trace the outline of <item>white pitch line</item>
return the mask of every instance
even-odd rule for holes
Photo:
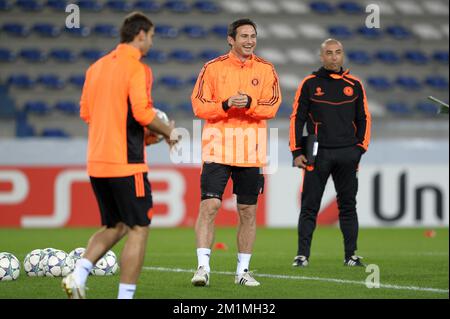
[[[337,283],[349,284],[360,285],[366,286],[366,282],[362,281],[345,280],[332,278],[311,277],[301,276],[278,275],[270,274],[259,274],[259,273],[255,276],[259,277],[279,279],[298,280],[306,280],[326,282]],[[423,287],[409,286],[404,286],[388,284],[380,284],[380,288],[399,290],[421,291],[425,292],[442,293],[449,293],[449,289],[443,289]],[[196,271],[192,269],[171,268],[157,267],[143,267],[144,270],[153,271],[167,272],[184,273],[193,273]],[[231,272],[216,271],[212,271],[211,274],[226,275],[235,275],[235,273]]]

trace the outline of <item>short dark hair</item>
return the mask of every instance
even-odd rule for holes
[[[121,39],[121,43],[131,43],[134,39],[140,32],[142,29],[146,33],[154,27],[154,25],[143,13],[139,12],[133,12],[126,17],[121,27],[120,34]]]
[[[238,28],[245,25],[250,25],[254,27],[256,34],[257,32],[257,27],[255,23],[251,20],[248,18],[243,18],[233,22],[228,26],[228,30],[227,35],[233,38],[234,39],[236,39],[237,31]]]

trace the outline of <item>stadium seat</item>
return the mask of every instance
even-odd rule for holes
[[[16,116],[16,137],[21,138],[25,138],[34,137],[35,135],[35,130],[33,126],[28,123],[27,116],[26,112],[18,112]]]
[[[208,32],[206,28],[204,26],[195,24],[188,24],[190,25],[186,25],[180,30],[189,37],[192,38],[205,38],[208,36]]]
[[[66,114],[72,115],[76,115],[79,114],[80,109],[78,103],[71,101],[59,101],[54,105],[54,109]]]
[[[155,26],[155,34],[160,37],[162,38],[166,38],[171,39],[178,37],[179,33],[177,28],[173,26],[165,24],[160,24]]]
[[[44,128],[42,131],[41,136],[47,138],[68,138],[71,136],[65,130],[58,128]]]
[[[119,33],[119,31],[118,27],[112,24],[109,24],[101,23],[94,26],[94,33],[98,35],[98,36],[107,37],[112,37],[110,38],[118,37]]]
[[[8,11],[12,9],[12,5],[10,1],[11,0],[0,0],[0,11]]]
[[[416,109],[421,113],[425,115],[433,115],[437,114],[438,110],[438,106],[436,104],[429,102],[418,102],[416,105]]]
[[[269,25],[269,32],[274,36],[280,39],[293,39],[297,38],[297,34],[296,30],[289,25],[288,24],[280,23],[274,23]]]
[[[264,59],[271,62],[272,63],[278,65],[286,64],[288,61],[285,55],[282,51],[282,50],[274,48],[263,48],[258,51],[259,55]]]
[[[16,113],[16,108],[14,99],[8,94],[8,87],[5,85],[0,84],[0,119],[13,119]]]
[[[441,27],[441,29],[444,35],[448,38],[449,38],[449,24],[447,23],[448,24],[443,24]]]
[[[29,29],[24,25],[20,23],[7,23],[2,26],[3,33],[4,32],[10,36],[17,37],[25,37],[29,35]]]
[[[133,7],[131,3],[127,1],[121,0],[110,0],[108,1],[107,1],[105,6],[111,10],[118,12],[129,12],[132,8]]]
[[[336,13],[336,8],[331,4],[327,2],[316,1],[316,2],[309,3],[312,10],[313,11],[318,14],[324,14],[331,15]]]
[[[310,51],[306,49],[301,48],[298,48],[294,49],[290,49],[286,52],[290,60],[297,64],[304,65],[312,65],[318,62],[318,56]]]
[[[196,57],[191,51],[183,49],[174,49],[170,54],[170,58],[175,61],[181,63],[188,63],[186,64],[192,63],[196,61]]]
[[[212,49],[206,49],[204,50],[203,50],[199,53],[198,58],[203,61],[201,62],[206,62],[214,59],[224,54],[224,52]]]
[[[28,89],[32,88],[35,84],[35,82],[32,78],[25,74],[13,74],[8,77],[7,83],[11,86],[23,89]]]
[[[414,1],[406,1],[402,0],[404,1],[395,1],[394,4],[399,12],[403,14],[404,15],[421,15],[425,12],[424,11],[418,4],[413,2]]]
[[[328,36],[328,33],[326,29],[321,26],[317,24],[301,24],[298,26],[298,30],[301,36],[308,39],[322,39],[322,40]]]
[[[69,49],[52,49],[49,54],[50,57],[55,60],[59,62],[65,63],[69,63],[75,61],[76,57],[76,55]]]
[[[148,52],[146,57],[145,58],[149,63],[153,63],[162,64],[167,63],[169,60],[169,55],[166,53],[160,50],[153,49]]]
[[[406,60],[414,64],[419,65],[424,65],[428,63],[429,61],[429,59],[425,53],[419,50],[409,50],[405,52],[404,57]]]
[[[49,89],[54,89],[56,90],[64,88],[65,84],[65,81],[61,79],[58,75],[54,74],[42,74],[44,75],[39,75],[37,79],[37,82],[42,85]]]
[[[400,40],[408,39],[411,38],[411,32],[404,27],[402,26],[394,25],[396,26],[391,26],[387,27],[386,32],[395,39]]]
[[[16,57],[14,53],[10,50],[6,48],[0,48],[0,63],[5,63],[12,62],[14,61]]]
[[[449,9],[448,0],[444,3],[440,1],[424,1],[422,5],[424,6],[424,7],[430,14],[440,16],[448,16],[449,14]]]
[[[388,102],[386,105],[386,109],[391,113],[395,115],[402,116],[407,116],[412,114],[413,113],[406,103],[402,102]]]
[[[102,4],[95,0],[80,0],[76,2],[82,12],[86,10],[87,11],[91,11],[98,12],[102,10],[103,8]]]
[[[191,102],[181,102],[176,106],[176,110],[188,114],[192,114],[193,112],[193,110]]]
[[[373,61],[371,57],[366,51],[360,50],[351,50],[347,51],[347,57],[349,58],[350,62],[363,65],[368,65],[372,64]]]
[[[99,49],[85,49],[80,52],[80,57],[89,61],[95,61],[102,57],[104,54],[105,56],[105,52]]]
[[[280,5],[286,13],[291,14],[298,15],[307,14],[311,11],[310,7],[306,4],[302,2],[295,1],[289,0],[281,0]]]
[[[136,1],[134,4],[134,9],[137,10],[149,13],[157,13],[161,11],[162,10],[162,6],[159,2],[152,0],[146,0],[142,1]]]
[[[220,38],[224,38],[225,39],[227,37],[228,27],[227,25],[217,24],[212,27],[210,31],[212,31],[210,32]]]
[[[329,26],[328,29],[329,34],[334,38],[341,39],[348,39],[352,37],[353,35],[352,31],[346,26],[342,25],[337,25],[333,26]]]
[[[417,91],[421,89],[422,87],[419,80],[417,78],[410,76],[398,76],[396,80],[396,84],[400,87],[406,90],[411,91]]]
[[[279,118],[280,117],[286,118],[290,116],[291,115],[293,110],[292,105],[288,104],[290,103],[282,102],[277,113],[277,117]]]
[[[190,13],[192,9],[190,5],[186,2],[183,0],[170,0],[166,2],[164,6],[170,11],[174,13],[185,14]]]
[[[197,81],[198,75],[196,74],[189,76],[186,80],[185,82],[186,86],[191,87],[193,88],[195,85]]]
[[[68,1],[66,0],[48,0],[46,4],[46,6],[56,11],[65,11],[66,5],[67,7]]]
[[[413,33],[422,39],[427,40],[438,40],[442,39],[443,36],[440,30],[434,26],[430,24],[427,24],[422,23],[418,24],[411,25],[411,29]]]
[[[154,107],[160,109],[162,111],[167,113],[171,111],[172,108],[170,104],[164,101],[158,101],[154,102]]]
[[[364,13],[365,11],[363,7],[358,3],[353,1],[346,1],[339,3],[338,8],[342,11],[347,14],[355,14],[353,15]]]
[[[41,11],[43,8],[42,4],[38,1],[34,0],[17,0],[16,2],[16,6],[22,10],[25,11],[33,11],[38,12],[36,11]]]
[[[375,28],[368,28],[364,26],[357,28],[357,32],[362,36],[367,39],[372,39],[370,40],[377,39],[378,39],[382,37],[382,33],[379,29]]]
[[[35,48],[31,48],[29,49],[23,49],[19,52],[19,56],[24,60],[27,62],[38,63],[46,60],[46,55],[39,49]]]
[[[221,2],[222,7],[231,14],[246,14],[250,12],[251,10],[249,6],[246,2],[233,0],[235,1],[225,1]]]
[[[33,26],[32,31],[42,37],[57,37],[61,34],[61,30],[60,27],[50,23],[38,23]]]
[[[284,74],[280,74],[279,79],[280,77],[280,84],[284,89],[293,91],[297,90],[298,87],[301,82],[302,79],[298,76],[295,74],[288,74],[282,73]]]
[[[399,55],[394,51],[388,50],[381,50],[375,53],[375,57],[381,62],[387,64],[391,64],[393,65],[401,63],[401,59]]]
[[[258,0],[252,2],[252,7],[260,14],[276,14],[280,13],[281,9],[278,5],[276,1]]]
[[[50,106],[45,102],[43,101],[28,101],[30,102],[26,102],[24,106],[24,110],[26,113],[30,113],[38,115],[47,115],[51,110]]]
[[[220,13],[221,9],[221,7],[213,1],[209,0],[199,0],[194,3],[193,7],[203,13],[208,14],[216,14]]]
[[[367,78],[367,80],[368,84],[374,89],[379,91],[383,91],[393,89],[393,85],[389,79],[383,76],[371,76]]]
[[[444,64],[449,64],[449,52],[447,51],[437,51],[433,53],[433,59],[437,62]]]
[[[71,75],[68,80],[68,81],[70,84],[79,88],[82,88],[84,84],[85,77],[84,74],[80,74],[82,75]]]
[[[64,31],[69,35],[75,37],[87,37],[89,36],[91,32],[90,28],[86,26],[80,25],[80,28],[64,28]]]
[[[432,75],[434,76],[429,76],[425,79],[425,83],[433,89],[438,90],[448,90],[449,86],[448,79],[442,76],[436,75]]]
[[[161,76],[158,82],[158,84],[159,84],[171,90],[178,90],[183,88],[185,84],[185,83],[182,79],[177,76],[173,76],[167,75],[165,76]]]

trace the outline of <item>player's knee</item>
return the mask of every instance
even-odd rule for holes
[[[239,209],[240,222],[244,224],[251,224],[255,222],[256,220],[256,206],[254,205],[243,205],[241,204],[240,203],[238,211]]]
[[[202,201],[200,209],[200,214],[208,218],[214,218],[219,210],[221,205],[221,201],[219,199],[215,198],[210,198]]]

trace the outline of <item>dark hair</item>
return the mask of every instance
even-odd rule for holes
[[[238,20],[237,20],[230,24],[228,27],[227,35],[233,38],[234,39],[236,39],[237,31],[238,28],[245,25],[252,25],[255,30],[256,33],[257,31],[257,27],[255,23],[251,20],[247,18],[243,18]]]
[[[154,27],[154,25],[143,13],[139,12],[133,12],[126,17],[121,27],[120,34],[121,39],[121,43],[131,43],[134,39],[140,32],[142,29],[146,33]]]

